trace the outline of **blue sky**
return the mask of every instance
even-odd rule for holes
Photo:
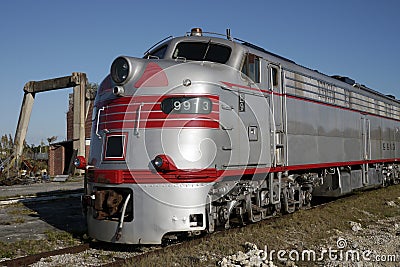
[[[296,0],[223,1],[213,0],[189,1],[173,1],[73,0],[65,1],[43,0],[10,0],[0,2],[0,75],[2,96],[0,100],[0,135],[9,134],[14,135],[22,101],[24,83],[33,80],[41,80],[69,75],[73,72],[86,72],[90,82],[100,83],[109,70],[112,60],[119,55],[141,56],[154,43],[169,35],[180,36],[194,27],[201,27],[205,31],[224,32],[229,27],[233,36],[261,46],[265,49],[293,60],[297,63],[330,75],[337,74],[350,77],[369,87],[386,94],[392,94],[400,99],[400,77],[399,73],[400,51],[400,1],[394,0],[373,1],[369,0]],[[27,144],[38,144],[53,135],[58,136],[58,141],[64,140],[66,135],[66,112],[68,108],[68,95],[73,89],[37,94],[27,136]]]

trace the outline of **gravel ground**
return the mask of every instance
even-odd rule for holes
[[[221,267],[247,266],[268,267],[276,267],[273,262],[273,261],[269,259],[268,255],[264,249],[259,249],[256,245],[249,242],[245,242],[246,253],[239,251],[235,254],[225,257],[217,263]]]
[[[333,234],[327,239],[323,240],[318,244],[310,244],[301,246],[297,249],[282,249],[282,251],[276,251],[268,250],[267,245],[262,249],[249,242],[245,242],[246,253],[239,251],[235,254],[224,257],[218,262],[218,266],[222,267],[241,266],[258,266],[262,267],[271,266],[275,266],[274,261],[281,266],[313,266],[336,267],[365,267],[369,266],[374,267],[386,267],[391,266],[396,267],[400,267],[400,216],[382,219],[378,219],[373,223],[363,227],[360,222],[348,221],[348,229],[342,231],[335,229],[332,230]],[[400,209],[400,206],[394,201],[388,201],[385,205],[391,207]],[[302,244],[302,239],[291,239],[292,244]],[[366,215],[373,219],[376,215],[366,212]]]
[[[139,252],[125,251],[103,250],[91,249],[80,253],[74,254],[68,254],[53,256],[47,258],[43,258],[38,262],[29,266],[36,267],[45,267],[72,266],[78,267],[89,266],[101,266],[101,265],[113,262],[117,259],[125,259],[146,252],[144,251]]]
[[[162,248],[159,246],[141,246],[119,245],[109,245],[103,244],[97,246],[100,248],[92,248],[82,252],[73,254],[65,254],[52,256],[40,259],[41,260],[28,266],[41,267],[47,267],[72,266],[76,267],[91,266],[100,266],[106,264],[112,263],[118,260],[130,258],[151,251],[156,250]],[[0,261],[0,267],[2,261],[9,260],[8,258],[2,258]],[[62,247],[57,248],[61,249]]]
[[[103,256],[91,250],[76,254],[68,254],[52,256],[47,258],[43,258],[38,262],[34,264],[30,265],[35,267],[52,266],[56,267],[57,266],[98,266],[104,263]],[[110,257],[106,254],[104,254],[104,257]],[[112,257],[109,258],[112,259]]]
[[[341,232],[342,231],[337,231],[336,235],[328,240],[326,243],[327,245],[331,244],[334,249],[338,251],[337,253],[333,254],[332,258],[324,261],[325,266],[329,267],[338,266],[347,266],[351,267],[366,266],[376,267],[381,266],[400,266],[400,216],[379,220],[374,224],[369,225],[363,228],[359,222],[349,222],[349,230]]]
[[[400,266],[400,216],[376,221],[376,223],[364,228],[357,222],[349,221],[349,230],[345,231],[336,230],[336,234],[328,239],[321,241],[321,246],[314,246],[314,249],[284,250],[278,257],[278,251],[272,254],[267,247],[260,249],[256,245],[249,242],[245,243],[246,252],[239,251],[232,255],[223,258],[218,262],[218,266],[223,267],[244,266],[275,267],[274,261],[280,263],[279,265],[295,267],[296,266],[313,266],[336,267],[355,267],[368,266],[375,267]],[[313,253],[315,251],[315,259]]]

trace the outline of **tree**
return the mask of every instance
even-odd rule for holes
[[[49,145],[55,141],[56,141],[58,137],[56,136],[50,136],[52,137],[48,137],[47,140],[49,144]]]
[[[6,134],[2,136],[0,142],[0,158],[3,159],[7,158],[11,156],[13,151],[13,140],[10,133],[9,135]]]
[[[86,86],[86,98],[90,100],[93,100],[95,98],[97,90],[99,86],[97,83],[88,83]]]

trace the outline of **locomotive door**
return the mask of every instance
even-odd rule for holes
[[[371,152],[370,131],[370,120],[365,117],[362,117],[361,119],[362,147],[362,159],[363,161],[367,161],[371,159]],[[364,186],[369,184],[368,169],[368,163],[364,163],[366,164],[362,164],[362,176]]]
[[[284,165],[285,159],[285,140],[284,113],[285,101],[283,91],[282,80],[281,73],[282,75],[281,67],[277,64],[270,63],[268,66],[268,87],[271,94],[271,98],[270,103],[272,119],[271,124],[271,140],[274,140],[274,144],[272,153],[273,159],[273,166],[280,166]]]
[[[370,135],[370,120],[365,117],[363,117],[361,118],[362,122],[362,159],[365,160],[369,160],[371,155],[370,146],[371,148]]]

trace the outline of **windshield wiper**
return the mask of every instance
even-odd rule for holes
[[[204,55],[202,60],[204,61],[206,57],[210,47],[211,43],[211,38],[207,44],[207,47]]]

